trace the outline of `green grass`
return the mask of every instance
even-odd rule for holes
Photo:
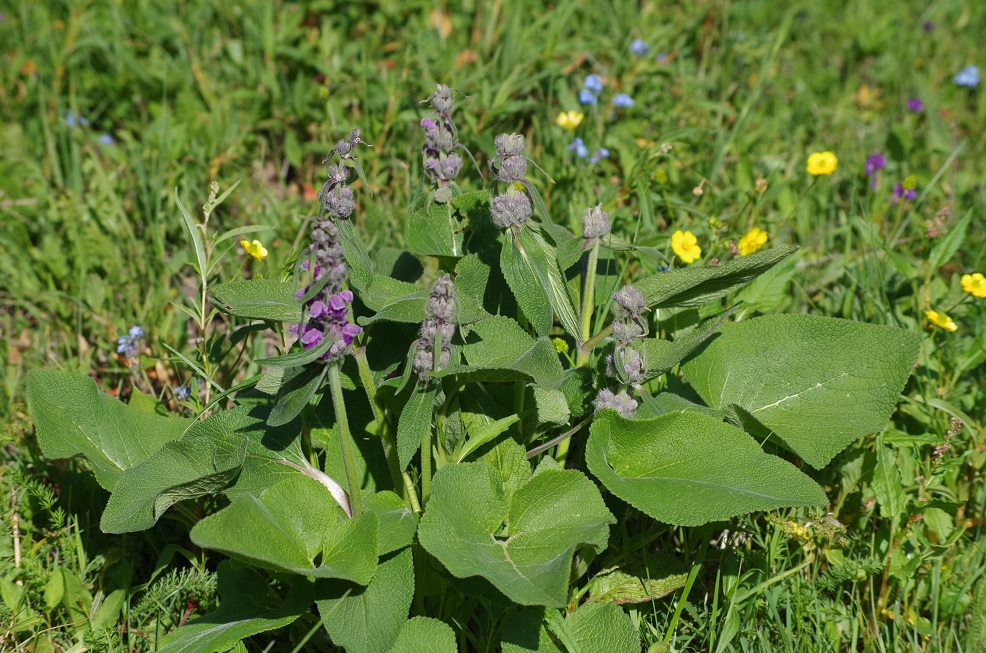
[[[3,421],[3,529],[0,547],[0,648],[11,646],[15,620],[38,617],[24,650],[66,650],[83,639],[98,650],[137,649],[179,623],[188,606],[198,615],[215,599],[209,575],[218,561],[160,526],[144,536],[109,538],[97,530],[105,496],[75,463],[50,463],[35,449],[24,404],[24,373],[35,366],[57,367],[92,374],[104,390],[128,395],[133,387],[170,401],[173,387],[196,376],[169,356],[165,343],[196,361],[199,332],[177,305],[197,290],[191,246],[174,199],[175,188],[193,215],[206,199],[210,181],[239,186],[212,218],[220,230],[259,223],[270,257],[248,262],[239,248],[226,253],[216,277],[226,281],[248,273],[279,278],[288,271],[299,235],[316,207],[307,193],[321,184],[323,156],[354,126],[373,147],[363,160],[374,195],[359,194],[358,227],[369,248],[402,244],[406,209],[419,190],[422,104],[439,81],[461,91],[455,120],[484,172],[496,133],[521,131],[547,176],[534,176],[555,221],[575,226],[586,206],[603,202],[618,231],[665,252],[674,229],[693,230],[708,262],[755,225],[769,231],[770,243],[802,246],[785,292],[761,297],[760,312],[804,312],[924,330],[922,357],[883,441],[893,448],[906,494],[942,507],[901,525],[883,515],[871,478],[879,441],[867,437],[815,475],[831,496],[837,533],[817,514],[758,515],[712,529],[670,529],[639,518],[640,530],[659,529],[666,548],[698,567],[691,592],[628,608],[651,651],[979,651],[986,643],[986,579],[983,407],[986,403],[986,303],[962,293],[960,274],[985,270],[986,96],[951,83],[955,72],[972,62],[985,70],[986,4],[947,0],[917,3],[801,2],[595,3],[468,2],[443,16],[425,2],[180,2],[17,2],[2,5],[0,87],[0,416]],[[554,124],[558,111],[576,109],[583,76],[595,72],[607,79],[603,99],[573,134]],[[148,347],[137,377],[116,354],[116,339],[134,323],[146,329]],[[98,633],[84,624],[114,590],[122,590],[127,620]],[[832,178],[806,175],[805,157],[817,149],[836,152],[840,166]],[[611,157],[591,167],[565,149],[576,134]],[[910,174],[916,177],[918,198],[895,206],[887,197],[893,185]],[[887,156],[878,191],[868,189],[862,166],[877,150]],[[929,330],[922,314],[928,308],[945,311],[959,323],[958,331]],[[274,649],[290,651],[312,624],[297,623]],[[963,421],[940,465],[934,455],[955,417]],[[618,91],[633,95],[635,107],[613,114],[607,100]],[[73,599],[55,599],[48,588],[58,568]],[[243,367],[216,372],[227,387],[253,371]],[[635,36],[651,43],[651,56],[637,59],[628,49]],[[22,591],[33,613],[14,615],[7,605]],[[948,232],[971,214],[968,231],[950,247]],[[461,184],[480,189],[485,182],[468,167]],[[11,542],[16,515],[21,551],[16,565]],[[923,113],[908,112],[909,97],[923,99]],[[626,546],[627,561],[649,553]],[[477,651],[489,645],[483,633],[472,640]],[[333,650],[316,635],[311,650]],[[67,125],[67,111],[89,125]]]

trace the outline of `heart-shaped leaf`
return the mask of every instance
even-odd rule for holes
[[[440,620],[426,617],[415,617],[405,622],[389,653],[457,653],[455,633],[449,625]]]

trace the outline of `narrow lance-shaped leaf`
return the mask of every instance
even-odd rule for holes
[[[432,426],[433,406],[438,387],[437,383],[417,382],[414,387],[412,393],[399,418],[397,436],[398,453],[401,470],[406,469],[414,455],[421,446],[422,438]]]
[[[559,265],[554,248],[549,245],[541,234],[528,224],[518,231],[517,239],[521,254],[529,265],[545,292],[553,310],[563,328],[575,338],[582,332],[572,299],[568,291],[568,287]]]
[[[592,425],[586,451],[586,461],[590,470],[610,492],[659,521],[684,526],[695,526],[751,512],[798,506],[826,505],[827,499],[821,488],[787,461],[763,452],[752,437],[740,430],[701,413],[670,413],[648,420],[628,420],[609,410],[598,413]]]
[[[527,259],[523,256],[515,245],[513,233],[508,229],[500,237],[502,247],[500,260],[501,272],[525,317],[539,336],[547,336],[552,326],[554,317],[550,298]]]

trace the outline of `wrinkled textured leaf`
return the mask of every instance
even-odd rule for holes
[[[389,653],[457,653],[455,633],[449,625],[440,620],[426,617],[415,617],[405,622]]]
[[[701,413],[671,413],[647,420],[627,420],[608,410],[598,414],[592,425],[586,452],[586,461],[590,470],[609,491],[659,521],[678,525],[695,526],[732,517],[749,512],[796,506],[826,505],[827,499],[821,488],[787,461],[763,452],[752,437],[740,430]]]
[[[411,549],[406,548],[381,561],[372,580],[365,588],[338,581],[324,581],[317,584],[316,603],[323,623],[333,642],[345,648],[348,653],[387,653],[393,645],[407,617],[414,591],[414,573]]]
[[[369,286],[373,280],[373,270],[369,256],[351,220],[338,220],[339,241],[343,248],[348,271],[349,281],[354,290],[361,291]]]
[[[502,245],[500,261],[501,272],[525,317],[538,335],[543,337],[549,333],[552,326],[554,317],[551,300],[545,288],[541,283],[532,266],[515,245],[513,233],[508,230],[501,235],[500,241]]]
[[[113,489],[123,471],[144,462],[168,442],[179,439],[192,424],[189,420],[176,417],[165,417],[147,413],[100,392],[92,379],[57,370],[30,370],[27,376],[28,398],[36,426],[38,441],[44,455],[53,459],[82,455],[88,460],[100,485],[109,490]]]
[[[904,489],[896,452],[884,444],[881,437],[877,443],[876,460],[876,465],[873,471],[872,488],[880,509],[881,516],[888,519],[901,518],[905,513],[908,503],[908,497]]]
[[[302,614],[309,611],[313,598],[311,583],[301,578],[288,587],[286,598],[273,595],[267,581],[254,570],[234,567],[229,561],[222,561],[218,568],[218,590],[221,600],[219,608],[213,612],[193,620],[169,634],[162,640],[158,653],[217,653],[228,650],[244,638],[288,625]]]
[[[608,573],[598,575],[591,580],[588,587],[591,602],[609,602],[620,604],[648,603],[661,598],[683,587],[687,579],[688,573],[669,573],[656,577],[647,577],[640,575],[632,575],[618,569]]]
[[[483,320],[472,325],[462,350],[470,367],[512,370],[530,378],[539,385],[547,387],[554,387],[560,384],[564,376],[564,372],[553,345],[547,338],[534,339],[518,324],[510,318],[499,316]]]
[[[791,449],[816,469],[825,465],[843,448],[866,434],[878,431],[886,424],[917,358],[920,335],[895,328],[806,315],[775,315],[723,326],[719,335],[684,366],[684,374],[704,401],[715,408],[739,407],[750,418],[778,436]]]
[[[376,315],[358,318],[361,325],[367,326],[377,322],[385,321],[415,324],[420,323],[426,319],[426,306],[430,293],[430,289],[419,290],[412,287],[411,291],[390,298],[383,302],[383,294],[374,295],[378,285],[375,281],[369,292],[374,302],[378,306]],[[469,324],[488,317],[487,313],[470,295],[457,292],[456,309],[452,321],[458,324]],[[379,284],[389,291],[393,285],[392,280]]]
[[[302,315],[302,303],[294,296],[297,288],[293,281],[281,282],[268,279],[256,279],[220,284],[210,287],[210,294],[216,307],[225,313],[239,317],[286,322],[299,322]]]
[[[192,541],[200,546],[220,551],[262,567],[322,578],[341,578],[365,585],[373,575],[377,560],[377,517],[371,512],[354,519],[345,519],[328,491],[316,481],[302,474],[297,474],[280,481],[260,495],[240,495],[229,506],[197,523],[190,533]]]
[[[784,258],[794,253],[799,248],[792,246],[779,246],[713,266],[686,267],[656,274],[634,283],[635,287],[645,296],[648,308],[660,308],[702,305],[741,288]]]
[[[645,379],[649,380],[670,370],[710,337],[715,334],[723,322],[733,311],[729,311],[718,319],[709,322],[698,329],[688,334],[671,341],[655,338],[646,338],[642,340],[645,355],[646,367]]]
[[[502,653],[563,653],[551,638],[545,625],[545,610],[541,608],[525,608],[513,612],[506,619],[503,626],[502,643]]]
[[[433,406],[438,386],[433,383],[419,383],[414,386],[412,393],[399,418],[397,434],[398,453],[401,470],[406,469],[410,461],[421,446],[422,438],[432,428]]]
[[[527,225],[518,232],[518,243],[522,249],[520,252],[544,290],[554,312],[562,326],[571,335],[578,338],[581,333],[581,329],[573,301],[568,291],[568,287],[559,265],[554,248],[547,243],[542,235],[530,225]]]
[[[615,521],[605,506],[596,486],[577,470],[546,470],[534,476],[509,497],[498,471],[485,461],[445,466],[433,478],[431,499],[419,526],[419,540],[426,550],[437,558],[457,577],[482,576],[512,600],[523,605],[563,606],[567,600],[567,589],[573,554],[578,545],[588,544],[601,552],[608,540],[608,526]]]
[[[585,603],[566,618],[564,625],[581,652],[596,651],[610,653],[640,653],[640,639],[638,630],[623,609],[612,603]]]
[[[294,420],[305,408],[321,385],[328,368],[295,368],[286,372],[285,376],[291,375],[278,389],[277,402],[270,414],[267,423],[272,427],[282,426]]]
[[[409,219],[408,228],[408,248],[419,255],[442,256],[450,256],[454,257],[462,255],[462,238],[461,227],[452,212],[449,204],[432,203],[425,209],[420,209],[413,211]]]
[[[123,472],[114,488],[99,525],[104,532],[114,533],[133,532],[150,528],[171,505],[183,500],[217,492],[227,485],[238,473],[245,459],[248,443],[242,432],[257,426],[260,421],[249,415],[247,410],[240,408],[215,414],[206,421],[193,424],[186,436],[179,441],[168,443],[147,460]]]
[[[411,544],[417,529],[417,517],[394,492],[383,491],[372,494],[364,499],[364,510],[376,514],[378,523],[377,555],[382,556]]]

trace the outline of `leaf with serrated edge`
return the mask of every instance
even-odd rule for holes
[[[510,318],[497,316],[472,324],[463,351],[469,365],[476,368],[504,368],[522,373],[531,377],[539,386],[554,387],[560,384],[564,377],[564,372],[553,344],[546,338],[534,339],[524,331],[522,327]]]
[[[518,242],[521,248],[521,252],[550,301],[552,309],[564,329],[573,337],[577,337],[582,333],[572,299],[568,292],[568,287],[559,265],[554,248],[548,245],[543,236],[530,225],[527,225],[518,232]]]
[[[43,453],[52,459],[83,455],[89,462],[100,485],[109,490],[113,489],[123,471],[144,462],[168,442],[178,439],[194,423],[186,419],[149,414],[100,392],[92,379],[62,371],[36,369],[28,372],[27,379],[28,398],[36,425],[38,441]]]
[[[615,522],[593,483],[576,470],[547,470],[533,476],[509,498],[497,471],[485,461],[445,466],[437,472],[432,483],[432,495],[419,527],[419,540],[426,550],[437,558],[457,577],[483,576],[512,600],[523,605],[563,606],[567,600],[568,582],[573,554],[577,547],[588,543],[600,552],[608,542],[609,525]]]
[[[297,289],[293,282],[283,282],[266,279],[254,279],[247,281],[240,281],[215,285],[210,287],[210,294],[217,307],[225,313],[239,317],[284,322],[299,322],[302,314],[302,303],[294,296]]]
[[[539,336],[547,336],[553,324],[553,314],[552,303],[545,289],[539,280],[530,262],[523,256],[514,243],[512,232],[508,230],[499,237],[502,245],[500,261],[501,272],[524,315]]]
[[[437,619],[425,617],[414,617],[404,624],[394,644],[389,653],[457,653],[455,633],[449,625]]]
[[[626,420],[613,411],[607,410],[596,415],[586,447],[586,461],[590,470],[610,492],[659,521],[684,526],[695,526],[751,512],[786,507],[826,505],[827,499],[821,488],[787,461],[763,452],[752,437],[740,430],[701,413],[670,413],[648,420]]]
[[[327,489],[311,478],[300,474],[286,478],[259,495],[240,495],[226,508],[198,522],[193,528],[190,535],[193,542],[202,547],[213,549],[267,568],[321,578],[340,578],[362,584],[368,583],[376,568],[377,556],[377,518],[372,512],[353,519],[345,519]]]
[[[414,591],[415,582],[412,550],[408,547],[381,560],[374,577],[367,587],[363,588],[339,581],[322,581],[316,585],[316,603],[323,624],[334,644],[343,647],[350,653],[388,653],[407,618]]]
[[[437,384],[417,382],[414,387],[406,405],[402,411],[398,422],[397,441],[400,469],[404,470],[420,447],[424,434],[432,428],[433,404],[437,389]]]
[[[716,408],[739,407],[815,468],[821,468],[846,446],[865,435],[884,428],[917,359],[920,335],[896,328],[807,315],[779,315],[762,317],[723,326],[717,337],[682,367],[686,378],[706,403]]]

